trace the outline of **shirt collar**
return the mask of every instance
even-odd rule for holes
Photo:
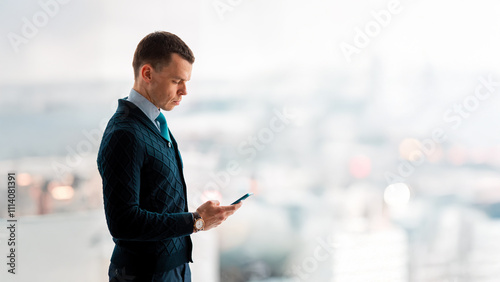
[[[160,114],[160,110],[152,103],[139,93],[133,89],[132,89],[129,95],[127,100],[131,102],[139,108],[154,124],[158,127],[157,123],[155,121],[159,114]]]

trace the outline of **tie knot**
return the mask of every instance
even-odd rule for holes
[[[156,119],[161,125],[166,124],[166,119],[162,113],[160,111],[160,113]]]

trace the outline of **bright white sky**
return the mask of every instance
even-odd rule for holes
[[[352,63],[348,63],[339,48],[342,41],[352,45],[356,27],[363,29],[373,18],[371,12],[386,9],[390,1],[256,0],[187,1],[177,0],[120,1],[74,0],[59,5],[59,9],[28,43],[19,45],[19,52],[15,53],[8,36],[11,31],[22,36],[23,18],[30,20],[43,10],[39,3],[58,3],[53,0],[27,1],[5,0],[0,3],[0,60],[2,67],[0,71],[0,83],[19,82],[50,82],[104,79],[132,79],[131,60],[136,44],[146,34],[155,30],[167,30],[176,33],[192,47],[197,58],[193,75],[224,78],[252,74],[264,74],[291,68],[349,70],[364,69],[376,58],[389,70],[398,71],[430,65],[439,69],[461,71],[497,71],[500,59],[500,2],[493,0],[459,1],[401,0],[401,13],[392,16],[390,23],[357,54],[352,56]],[[237,3],[220,18],[213,3]]]

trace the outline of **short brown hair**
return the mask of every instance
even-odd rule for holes
[[[141,67],[145,64],[151,64],[155,71],[159,71],[162,67],[167,66],[170,62],[172,53],[176,53],[193,65],[195,59],[193,53],[186,43],[181,40],[177,35],[164,31],[156,31],[145,36],[139,43],[135,51],[133,60],[134,78],[138,77]]]

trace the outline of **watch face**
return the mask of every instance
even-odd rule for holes
[[[197,220],[195,224],[195,227],[198,229],[204,228],[203,227],[204,224],[202,220]]]

